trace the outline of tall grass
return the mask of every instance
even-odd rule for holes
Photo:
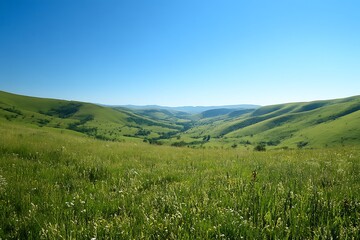
[[[44,129],[35,129],[12,125],[0,127],[0,238],[7,239],[161,239],[348,239],[358,239],[360,235],[360,157],[358,149],[344,148],[317,150],[300,150],[257,152],[232,149],[201,149],[179,148],[142,144],[105,142]]]

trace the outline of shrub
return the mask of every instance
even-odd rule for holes
[[[258,145],[254,147],[254,151],[266,151],[266,149],[265,144],[261,143],[259,144]]]
[[[301,141],[297,143],[297,147],[300,149],[306,146],[307,144],[308,146],[308,142]]]

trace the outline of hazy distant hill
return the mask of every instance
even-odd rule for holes
[[[174,107],[170,107],[154,105],[136,106],[138,105],[126,105],[120,106],[118,107],[123,107],[133,109],[162,109],[172,111],[178,111],[185,112],[193,114],[195,114],[210,110],[217,109],[255,109],[260,107],[259,105],[243,104],[239,105],[235,105],[215,106],[188,106]]]
[[[74,132],[105,140],[118,141],[145,141],[151,143],[179,146],[238,147],[247,147],[262,144],[270,148],[289,148],[327,147],[339,145],[360,145],[360,96],[332,100],[282,104],[260,107],[253,105],[239,105],[219,107],[192,107],[170,108],[154,106],[126,108],[122,107],[107,107],[88,103],[22,96],[0,91],[0,122],[5,121],[15,124],[22,124],[30,127],[55,128],[70,132]],[[199,113],[189,113],[189,111],[200,111],[200,109],[208,109]]]

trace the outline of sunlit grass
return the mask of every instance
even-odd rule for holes
[[[50,239],[74,238],[81,239],[102,238],[122,239],[242,239],[281,239],[292,238],[303,239],[358,238],[360,231],[360,162],[359,150],[354,148],[341,148],[318,150],[301,150],[256,152],[237,149],[197,149],[156,146],[140,143],[120,143],[100,141],[69,134],[58,130],[28,128],[4,123],[0,129],[0,237],[18,239],[37,238]]]

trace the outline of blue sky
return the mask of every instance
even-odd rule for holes
[[[360,94],[360,2],[344,0],[256,0],[252,1],[210,0],[151,0],[126,0],[112,1],[88,0],[84,1],[68,0],[1,0],[0,5],[0,90],[26,95],[111,104],[134,104],[141,105],[154,104],[172,106],[196,105],[257,104],[263,105],[299,101],[338,98]]]

